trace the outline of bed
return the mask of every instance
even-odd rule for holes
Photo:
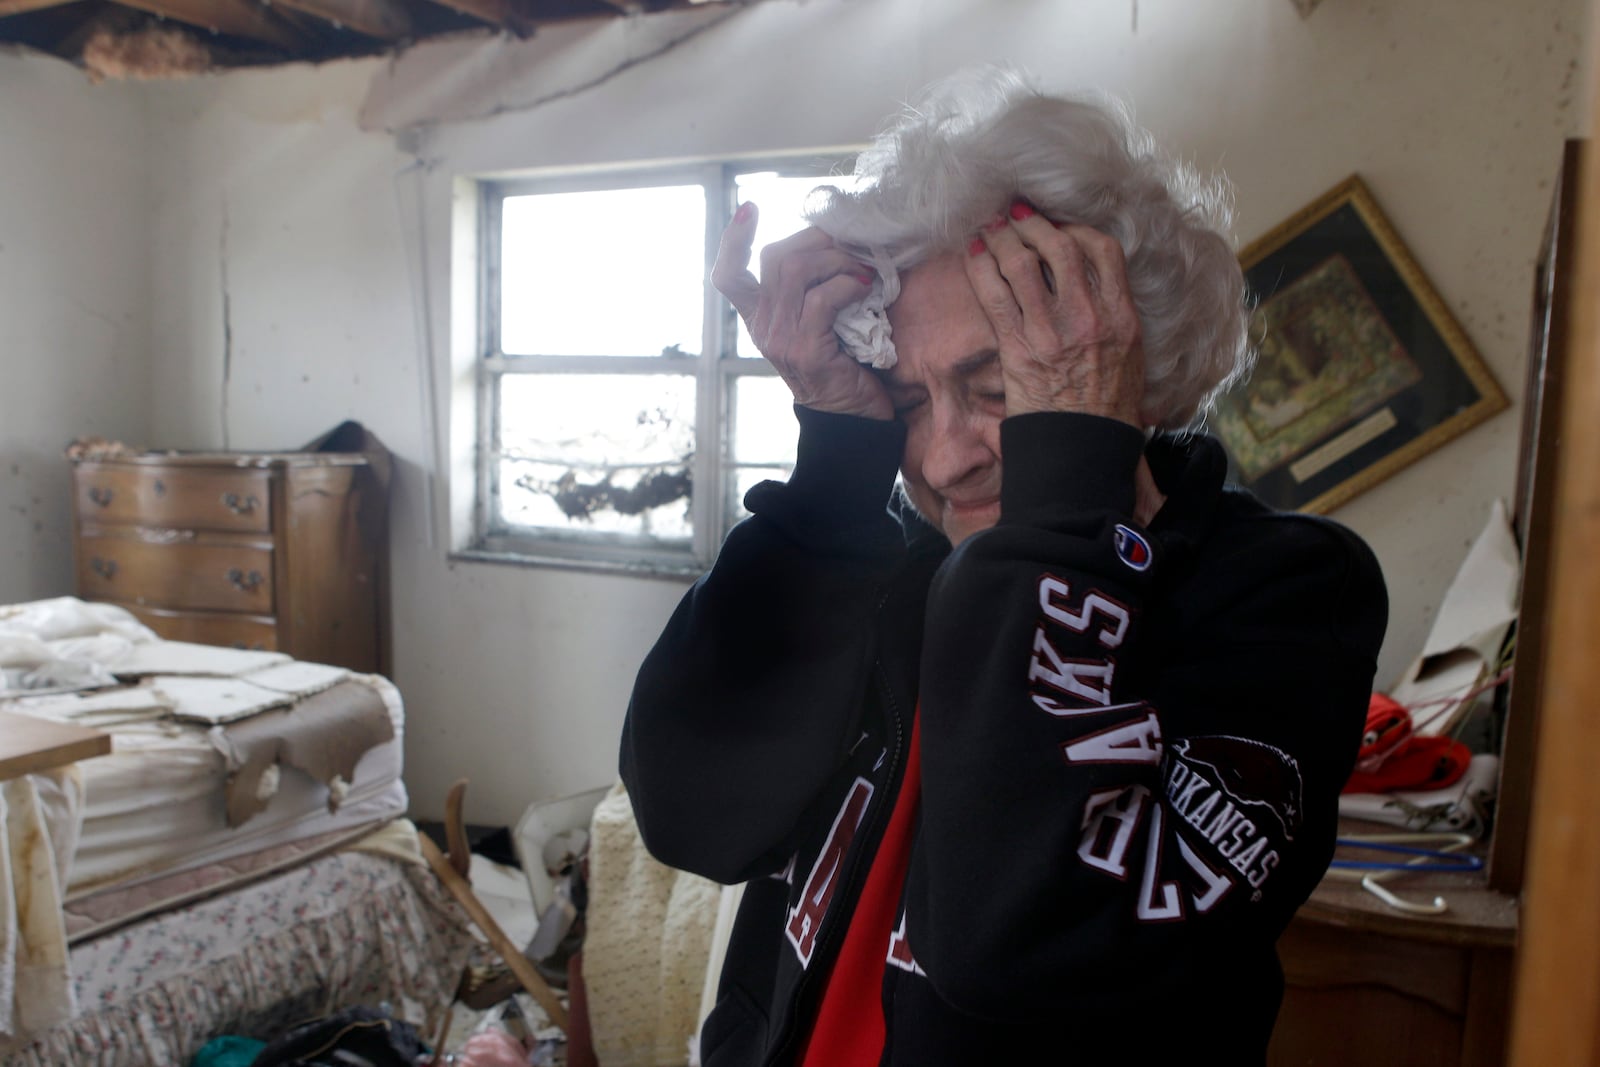
[[[111,754],[3,783],[5,830],[0,866],[0,1064],[183,1065],[209,1038],[226,1033],[267,1037],[300,1019],[357,1004],[382,1005],[421,1026],[448,1006],[474,939],[468,923],[421,860],[400,774],[404,716],[399,692],[387,680],[264,653],[164,641],[115,606],[62,598],[0,608],[0,710],[92,726],[112,735]]]

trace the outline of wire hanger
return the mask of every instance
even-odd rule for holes
[[[1380,880],[1403,872],[1471,872],[1483,869],[1481,857],[1460,855],[1460,851],[1476,841],[1472,835],[1461,833],[1415,832],[1363,834],[1338,837],[1335,845],[1407,856],[1406,860],[1334,860],[1330,865],[1329,878],[1358,881],[1362,889],[1372,894],[1387,906],[1408,914],[1437,915],[1448,911],[1448,903],[1443,896],[1435,895],[1430,902],[1418,902],[1403,898],[1382,885]],[[1438,847],[1414,847],[1419,845],[1433,845]]]

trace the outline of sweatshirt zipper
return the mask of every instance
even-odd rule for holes
[[[896,796],[900,785],[901,756],[905,741],[905,728],[896,699],[881,658],[875,658],[873,672],[881,690],[887,716],[893,728],[894,742],[890,749],[890,763],[887,781],[892,787],[888,797]],[[873,814],[869,830],[870,853],[864,848],[857,851],[838,889],[847,894],[834,900],[855,902],[869,864],[863,859],[875,854],[894,804],[886,799]],[[802,997],[814,983],[815,969],[808,967],[790,995],[787,1015],[787,1034],[766,1059],[767,1066],[785,1063],[792,1052],[800,1029],[797,1013]],[[814,963],[831,962],[832,952],[849,924],[835,921],[820,935],[813,957]],[[877,606],[880,613],[889,598],[887,591]]]

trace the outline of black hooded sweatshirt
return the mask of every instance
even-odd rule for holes
[[[1175,1056],[1231,1064],[1262,1063],[1283,988],[1274,942],[1325,871],[1334,847],[1338,794],[1355,761],[1388,605],[1374,556],[1355,535],[1329,520],[1273,511],[1225,481],[1226,456],[1211,437],[1145,436],[1119,421],[1067,412],[1010,417],[1001,424],[1003,480],[1000,521],[952,549],[893,489],[905,434],[901,425],[801,409],[798,462],[788,482],[757,485],[712,569],[691,588],[640,669],[624,728],[620,766],[645,844],[662,862],[727,883],[748,882],[700,1050],[705,1067],[793,1063],[901,783],[913,711],[922,714],[922,795],[895,943],[885,947],[883,1064],[1144,1064]],[[1147,529],[1133,521],[1135,468],[1142,453],[1167,501]]]

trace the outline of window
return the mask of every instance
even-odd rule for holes
[[[751,269],[759,274],[760,248],[801,228],[804,199],[820,183],[849,187],[848,161],[833,158],[775,165],[709,165],[683,169],[478,183],[480,246],[476,546],[487,553],[591,567],[693,573],[708,565],[727,530],[743,515],[743,493],[762,479],[786,477],[794,462],[796,431],[788,390],[755,349],[735,312],[707,281],[722,230],[738,203],[753,199],[762,210]]]

